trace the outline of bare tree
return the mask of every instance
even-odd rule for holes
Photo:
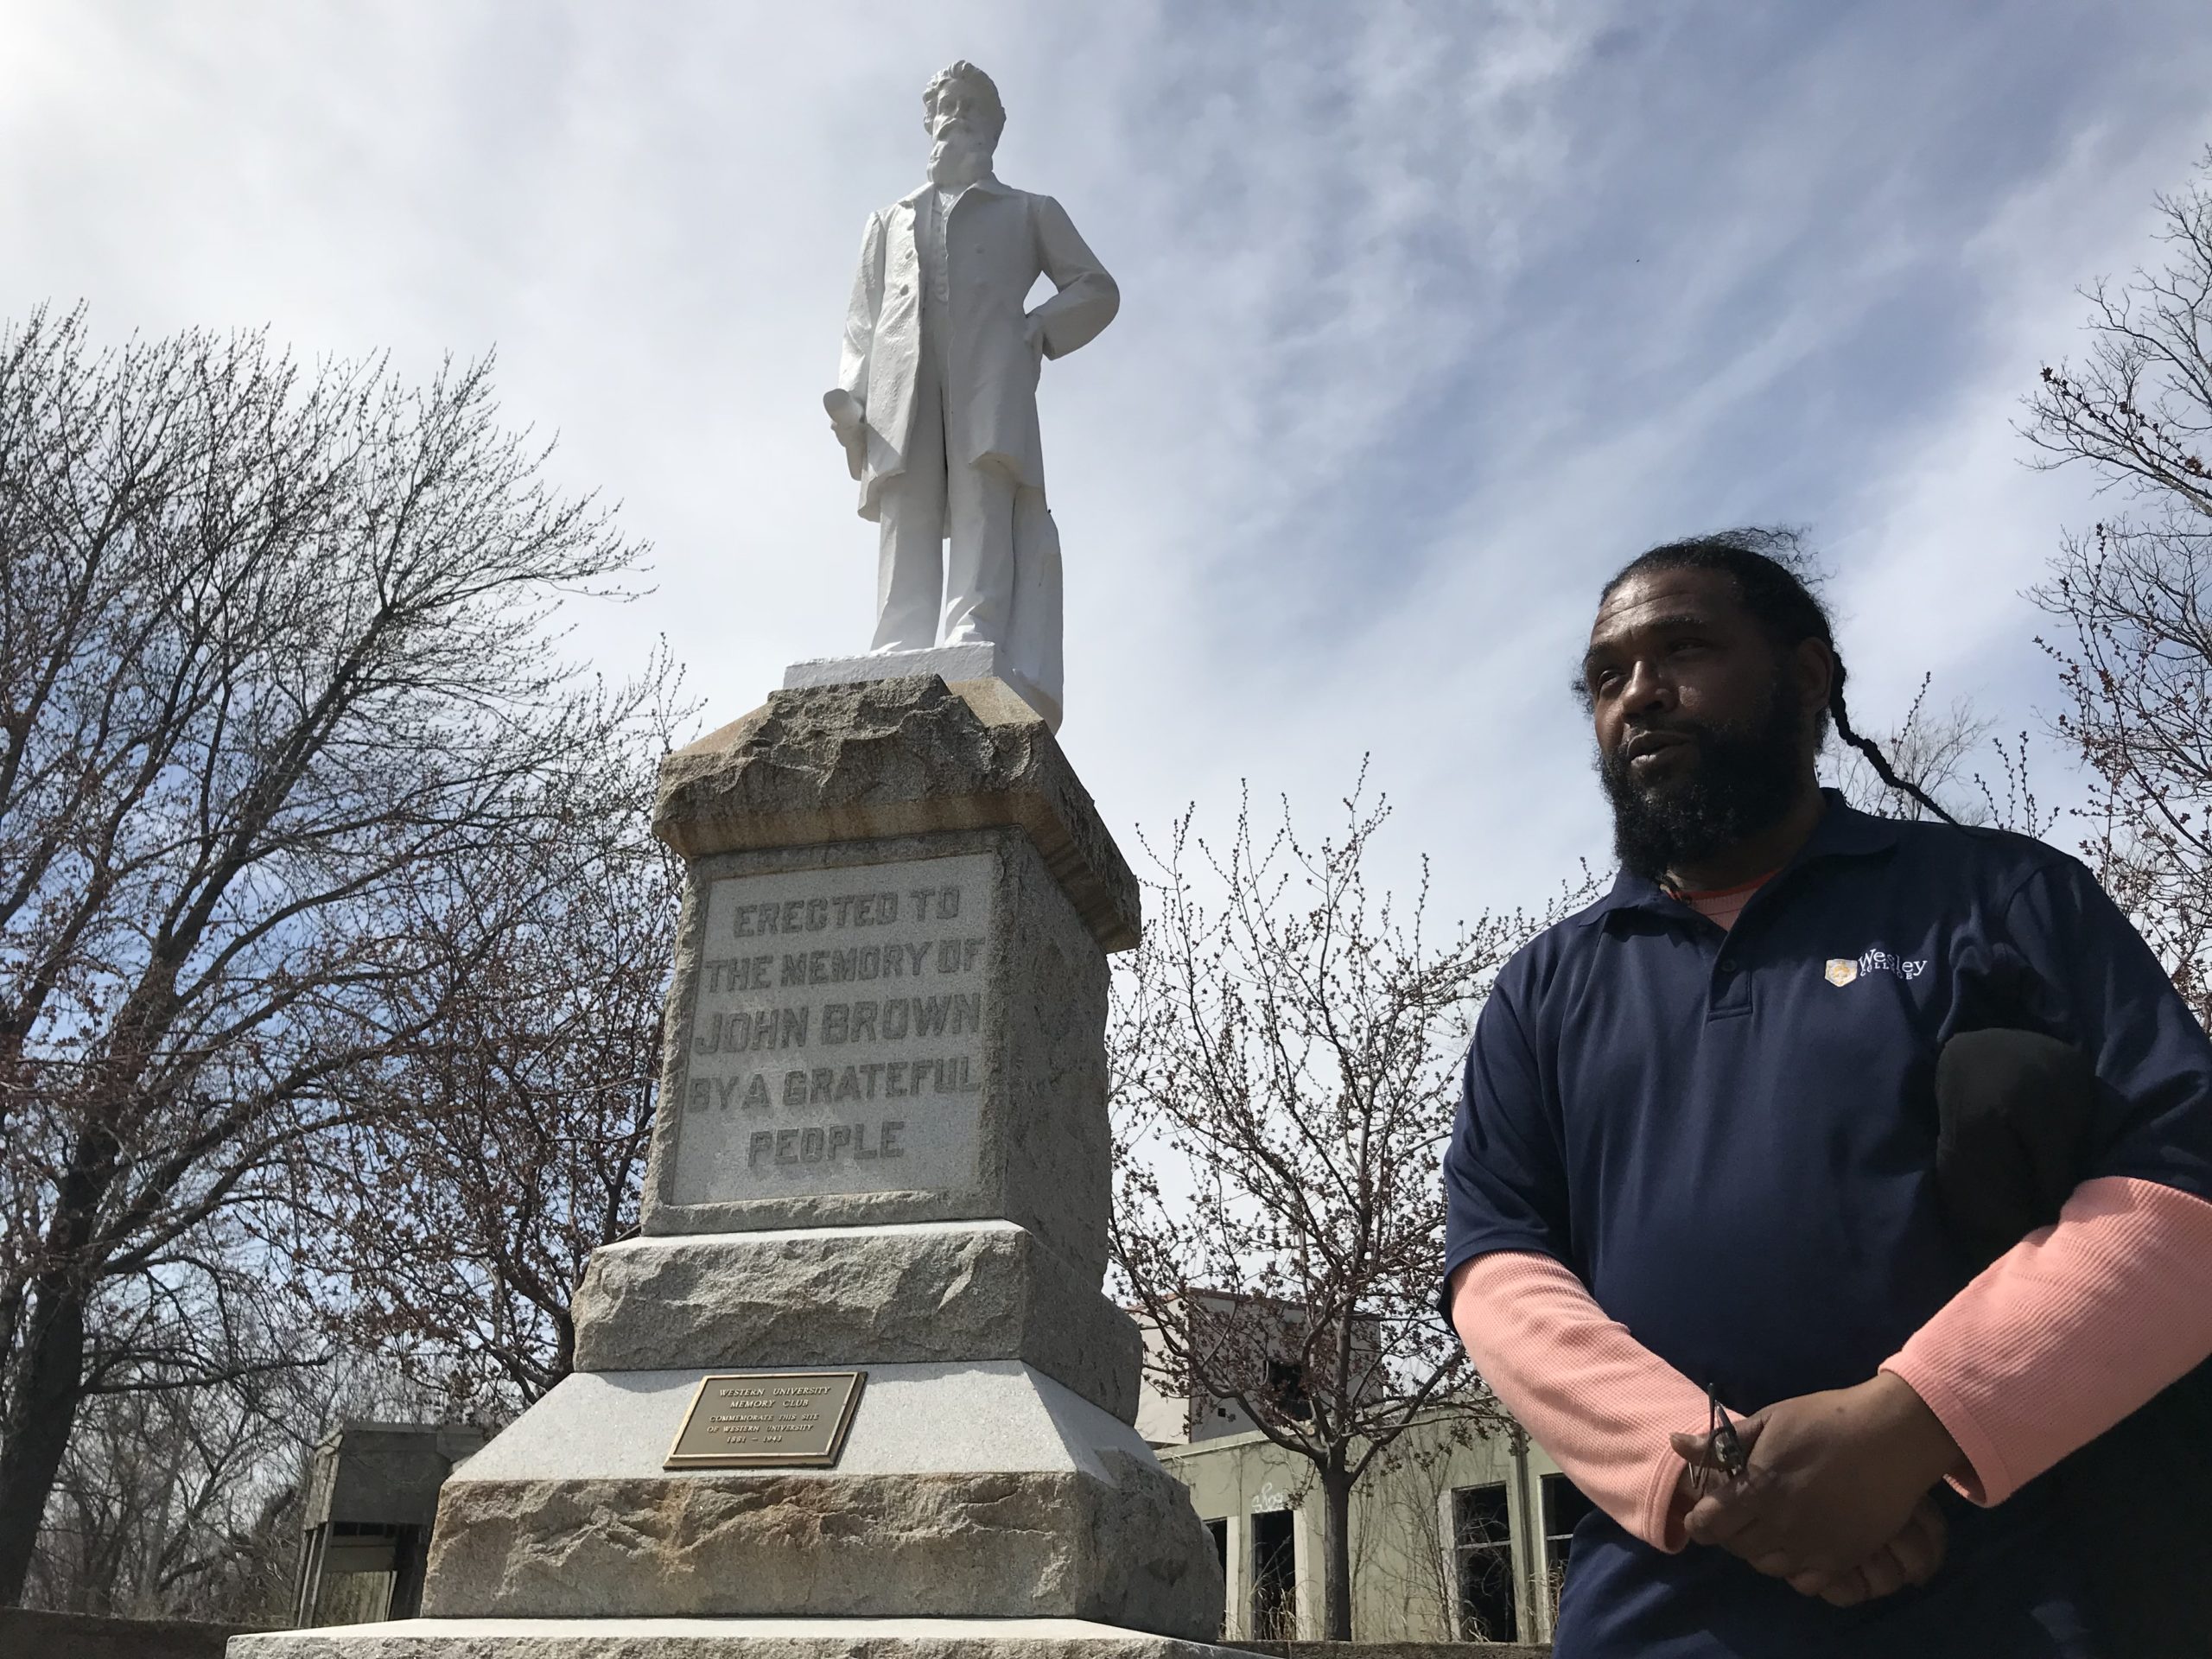
[[[378,1108],[382,1073],[443,1015],[422,987],[462,983],[457,963],[488,967],[547,885],[527,871],[495,890],[467,884],[468,855],[533,837],[575,802],[555,781],[620,745],[645,693],[581,683],[546,646],[546,622],[565,594],[601,590],[636,561],[601,508],[556,496],[541,477],[543,449],[499,429],[486,365],[447,368],[424,386],[404,385],[383,363],[298,367],[256,336],[185,335],[94,351],[80,316],[40,315],[0,331],[0,1602],[19,1599],[46,1503],[88,1397],[221,1381],[239,1363],[142,1308],[218,1294],[231,1228],[287,1200],[304,1149]]]
[[[1402,1625],[1384,1640],[1510,1641],[1512,1631],[1478,1629],[1471,1610],[1464,1605],[1459,1573],[1452,1500],[1455,1462],[1467,1446],[1496,1429],[1496,1408],[1485,1399],[1476,1411],[1456,1409],[1450,1404],[1422,1414],[1422,1427],[1403,1435],[1378,1458],[1359,1497],[1363,1522],[1353,1541],[1352,1573],[1372,1599],[1382,1599],[1402,1611]],[[1505,1535],[1504,1579],[1510,1585],[1510,1535]]]
[[[351,1346],[383,1356],[443,1397],[448,1412],[504,1421],[569,1371],[575,1347],[569,1306],[591,1251],[634,1228],[651,1127],[664,994],[671,963],[681,872],[648,830],[655,753],[644,749],[613,759],[593,785],[605,795],[555,832],[490,853],[471,874],[482,887],[533,879],[547,890],[537,913],[511,931],[496,961],[478,964],[457,950],[410,989],[423,1007],[418,1033],[383,1075],[386,1108],[327,1145],[300,1215],[314,1219],[292,1248],[346,1287],[338,1331]]]
[[[1979,715],[1970,702],[1961,698],[1938,712],[1927,707],[1933,676],[1925,674],[1903,721],[1876,739],[1897,779],[1930,797],[1957,823],[2043,836],[2054,825],[2056,814],[2039,804],[2029,778],[2027,735],[2024,731],[2011,740],[1993,734],[1994,722]],[[1881,777],[1866,755],[1852,745],[1838,743],[1829,765],[1834,784],[1849,803],[1865,812],[1914,822],[1929,816],[1924,804],[1908,789],[1897,788]],[[1977,761],[1995,775],[1977,770]]]
[[[311,1436],[316,1366],[286,1361],[316,1355],[312,1336],[264,1322],[273,1299],[248,1288],[246,1318],[235,1306],[201,1310],[227,1328],[220,1344],[232,1361],[228,1377],[195,1387],[159,1387],[93,1395],[80,1412],[49,1503],[25,1599],[48,1607],[131,1617],[181,1617],[249,1622],[275,1618],[285,1604],[296,1542],[296,1472],[303,1433]]]
[[[1296,836],[1286,804],[1281,825],[1262,842],[1245,808],[1220,852],[1194,835],[1190,812],[1177,822],[1153,887],[1156,916],[1118,983],[1111,1046],[1119,1176],[1113,1258],[1128,1294],[1160,1336],[1161,1386],[1235,1405],[1274,1443],[1310,1462],[1327,1511],[1326,1637],[1351,1637],[1348,1512],[1354,1487],[1419,1414],[1455,1402],[1493,1421],[1488,1395],[1469,1390],[1464,1351],[1433,1306],[1445,1217],[1437,1168],[1452,1121],[1470,1013],[1504,959],[1540,925],[1521,914],[1483,917],[1439,942],[1426,931],[1427,876],[1408,908],[1369,892],[1363,865],[1389,810],[1353,791],[1342,835],[1313,846]],[[1200,895],[1200,876],[1220,895],[1215,908]]]
[[[2212,1015],[2212,149],[2187,188],[2159,199],[2164,264],[2122,282],[2100,280],[2085,289],[2092,340],[2085,360],[2044,368],[2025,431],[2046,467],[2087,463],[2120,508],[2086,535],[2069,534],[2037,598],[2069,636],[2041,643],[2057,664],[2067,702],[2056,733],[2086,764],[2094,785],[2084,848],[2107,889],[2158,949],[2202,1020]]]
[[[391,1371],[323,1348],[314,1332],[285,1322],[299,1310],[273,1281],[252,1286],[252,1325],[230,1332],[230,1350],[269,1358],[296,1354],[302,1363],[267,1365],[215,1382],[92,1396],[83,1408],[50,1503],[24,1599],[35,1606],[137,1618],[174,1618],[251,1624],[282,1624],[292,1609],[302,1541],[302,1477],[310,1449],[329,1425],[353,1419],[412,1421],[436,1410],[438,1402]]]

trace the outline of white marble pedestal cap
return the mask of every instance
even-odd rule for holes
[[[1010,666],[1007,652],[996,644],[978,641],[912,650],[882,652],[852,657],[810,659],[787,666],[783,683],[785,689],[857,683],[932,675],[957,690],[974,683],[995,680],[1014,690],[1055,734],[1062,723],[1061,702]]]

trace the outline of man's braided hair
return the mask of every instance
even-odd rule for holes
[[[1816,638],[1829,649],[1835,664],[1826,709],[1816,721],[1816,735],[1824,737],[1830,716],[1840,736],[1866,756],[1884,785],[1915,800],[1945,822],[1956,823],[1955,818],[1917,785],[1898,775],[1878,743],[1852,728],[1845,699],[1847,669],[1835,646],[1829,615],[1802,574],[1811,565],[1798,533],[1791,530],[1752,527],[1723,531],[1659,545],[1640,555],[1614,575],[1603,592],[1608,597],[1630,576],[1648,572],[1688,569],[1718,571],[1732,579],[1742,603],[1782,651],[1788,652],[1807,638]]]

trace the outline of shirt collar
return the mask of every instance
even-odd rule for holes
[[[963,194],[976,192],[995,194],[1011,194],[1011,188],[998,180],[994,173],[987,173],[966,187]],[[934,181],[925,180],[920,186],[901,199],[903,204],[911,207],[918,207],[941,188]]]
[[[1870,856],[1886,852],[1897,844],[1898,822],[1862,812],[1849,805],[1836,790],[1821,790],[1827,807],[1808,840],[1765,885],[1771,887],[1801,867],[1826,859]],[[1584,926],[1590,925],[1621,911],[1645,909],[1680,914],[1689,909],[1654,880],[1623,868],[1607,894],[1578,918]]]

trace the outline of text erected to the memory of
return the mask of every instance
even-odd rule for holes
[[[779,1195],[931,1189],[965,1185],[974,1179],[984,1063],[982,1039],[995,862],[988,854],[723,880],[710,885],[687,1039],[675,1201],[687,1204]]]

